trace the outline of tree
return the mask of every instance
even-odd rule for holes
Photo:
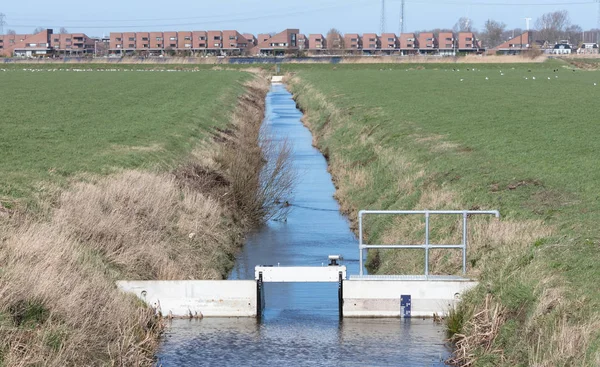
[[[15,35],[16,33],[16,31],[12,29],[8,29],[6,34],[9,35]]]
[[[480,36],[481,41],[485,47],[494,47],[500,45],[504,40],[503,34],[505,33],[506,24],[489,19],[484,23],[484,30]]]
[[[454,26],[453,30],[454,30],[455,33],[462,32],[471,32],[473,28],[471,23],[473,23],[471,19],[467,17],[461,17]]]
[[[579,46],[583,41],[583,30],[581,26],[577,25],[569,25],[565,30],[565,39],[569,41],[572,45]]]
[[[344,48],[344,38],[340,31],[334,28],[333,28],[328,31],[328,32],[326,36],[326,46],[328,50],[343,50]]]
[[[41,32],[45,30],[46,29],[42,27],[38,27],[34,29],[33,34],[36,34]]]
[[[502,40],[505,41],[516,37],[524,33],[524,30],[520,28],[514,28],[516,29],[509,30],[505,30],[502,35]]]
[[[570,24],[568,11],[562,10],[543,14],[541,17],[536,20],[537,38],[540,40],[544,40],[550,43],[556,43],[565,37],[565,30]]]
[[[67,29],[65,27],[61,27],[59,31],[60,34],[67,34],[69,33]]]

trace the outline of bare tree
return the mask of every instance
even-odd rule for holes
[[[15,35],[16,33],[17,32],[13,29],[8,29],[6,33],[8,35]]]
[[[502,35],[503,42],[508,40],[516,37],[524,33],[524,30],[520,28],[514,28],[516,29],[509,30],[505,30]]]
[[[579,46],[583,41],[583,30],[581,26],[577,25],[569,25],[565,30],[565,35],[564,39],[569,41],[572,45]]]
[[[334,28],[333,28],[328,31],[328,32],[326,36],[326,46],[328,50],[342,50],[345,48],[344,45],[344,38],[340,31]]]
[[[69,32],[65,27],[61,27],[59,31],[60,34],[68,34]]]
[[[456,32],[471,32],[473,29],[472,25],[473,23],[471,19],[467,17],[461,17],[454,26],[453,31]]]
[[[497,46],[504,41],[503,33],[505,32],[506,24],[488,18],[484,25],[484,30],[480,36],[484,46],[487,47],[493,47]]]
[[[566,29],[570,24],[568,11],[563,10],[543,14],[541,17],[536,20],[537,37],[538,39],[547,41],[554,44],[564,38]]]
[[[33,34],[36,34],[41,32],[45,30],[45,28],[43,27],[36,27],[33,32]]]

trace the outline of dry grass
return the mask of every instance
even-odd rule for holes
[[[501,327],[507,319],[507,310],[498,303],[494,301],[491,295],[487,295],[479,311],[474,314],[467,323],[466,328],[468,335],[455,334],[454,339],[456,340],[455,347],[455,351],[453,357],[446,362],[449,364],[466,367],[474,365],[477,360],[475,355],[470,352],[474,350],[480,350],[487,355],[497,355],[500,362],[504,362],[503,350],[499,349],[493,349],[494,341],[498,335]]]
[[[240,212],[241,207],[233,204],[243,201],[235,190],[254,189],[258,187],[238,183],[244,177],[253,177],[264,165],[257,139],[264,106],[263,102],[268,86],[266,79],[259,77],[248,86],[249,91],[241,100],[233,115],[232,134],[236,140],[222,140],[217,137],[190,157],[190,161],[171,173],[125,171],[103,178],[86,177],[86,182],[77,182],[61,195],[48,220],[28,218],[27,213],[13,213],[1,207],[0,288],[0,365],[20,366],[43,365],[118,365],[122,366],[151,365],[162,327],[160,319],[148,308],[132,297],[119,292],[113,282],[118,279],[223,279],[233,264],[233,255],[240,244],[247,225],[266,213]],[[265,200],[272,200],[273,187],[260,194],[248,193],[249,197],[259,196]],[[233,157],[258,155],[262,158],[239,163]],[[278,170],[286,169],[285,155],[281,153]],[[283,173],[278,171],[278,178],[271,179],[275,186]],[[238,155],[232,156],[233,146],[238,150]]]

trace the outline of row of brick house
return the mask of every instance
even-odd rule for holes
[[[351,33],[328,38],[321,34],[304,35],[297,29],[287,29],[277,34],[261,34],[257,36],[240,33],[234,30],[212,31],[133,32],[112,32],[106,42],[109,53],[117,56],[134,55],[196,54],[227,55],[273,55],[303,53],[310,55],[331,54],[355,54],[360,55],[385,54],[392,55],[437,54],[473,53],[482,50],[473,32],[462,32],[455,34],[451,32],[429,33],[404,33],[399,36],[393,33],[376,34],[372,33],[359,34]],[[82,33],[64,34],[53,34],[51,28],[33,35],[29,34],[0,36],[0,55],[8,56],[45,57],[64,54],[69,55],[90,54],[94,52],[96,43],[104,40],[91,38]]]
[[[462,32],[455,35],[451,32],[435,34],[426,32],[418,34],[406,33],[399,36],[393,33],[376,34],[368,33],[362,35],[349,33],[342,36],[328,38],[321,34],[302,35],[298,29],[288,29],[276,35],[260,34],[256,37],[250,34],[242,34],[234,30],[218,31],[142,32],[110,33],[110,53],[122,55],[147,53],[152,54],[174,53],[184,51],[192,53],[227,55],[262,55],[287,54],[302,51],[312,55],[343,53],[368,54],[449,54],[459,52],[477,52],[481,49],[477,40],[472,32]]]
[[[80,55],[94,52],[96,44],[99,40],[89,37],[82,33],[60,34],[53,34],[52,29],[47,29],[35,34],[22,34],[0,35],[0,56],[7,56],[36,57],[46,57],[59,54],[72,55]]]

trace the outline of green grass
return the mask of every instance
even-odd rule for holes
[[[600,130],[597,105],[600,92],[600,72],[573,70],[572,66],[555,59],[543,64],[452,65],[313,65],[291,66],[302,82],[292,88],[299,96],[300,106],[308,109],[312,126],[320,138],[320,148],[329,152],[333,162],[346,162],[348,167],[363,170],[368,182],[366,189],[343,181],[345,198],[354,209],[413,209],[430,186],[457,192],[461,208],[499,209],[504,219],[517,221],[538,220],[555,229],[554,236],[523,245],[515,260],[500,267],[488,266],[481,279],[518,320],[517,325],[508,324],[497,342],[515,361],[523,357],[523,348],[513,348],[527,337],[509,339],[507,335],[524,326],[525,320],[534,312],[539,293],[537,285],[549,275],[559,276],[566,288],[569,301],[582,300],[584,306],[567,310],[569,320],[588,323],[599,317],[600,299],[597,282],[600,277],[600,190]],[[414,180],[415,191],[399,193],[398,182],[406,173],[395,168],[394,160],[410,162],[408,173],[414,173],[414,167],[423,167],[426,174]],[[319,111],[320,102],[302,94],[308,84],[314,87],[342,114],[338,121],[326,111]],[[374,220],[368,229],[371,243],[378,241],[391,229],[389,220]],[[591,357],[598,347],[599,336],[596,332],[587,356]],[[482,256],[497,257],[497,264],[507,262],[491,248]],[[378,262],[384,264],[390,252],[380,252]],[[381,267],[380,272],[393,272],[401,269]]]
[[[0,201],[9,208],[19,202],[33,201],[50,193],[54,188],[65,186],[70,178],[84,173],[105,174],[120,168],[168,168],[187,154],[211,127],[224,125],[237,97],[243,90],[242,83],[249,78],[249,74],[233,71],[174,72],[28,72],[16,71],[0,72],[0,98],[3,102],[0,123]]]

